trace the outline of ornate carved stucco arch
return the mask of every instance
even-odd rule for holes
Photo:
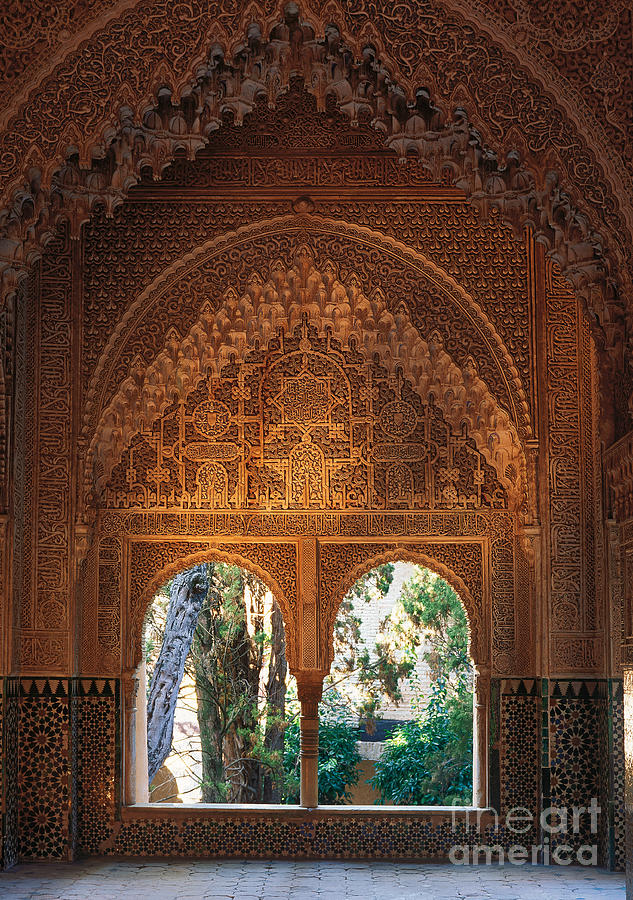
[[[333,598],[337,613],[341,603],[348,592],[359,579],[377,567],[386,563],[401,562],[409,562],[432,571],[443,579],[454,589],[463,605],[467,616],[468,630],[468,651],[475,665],[491,667],[489,640],[489,629],[486,622],[486,615],[490,611],[481,608],[481,602],[476,602],[464,580],[447,566],[427,554],[401,544],[394,548],[380,553],[355,565],[341,580],[330,594]],[[332,654],[333,628],[333,620],[328,633],[328,650]]]
[[[543,50],[547,44],[566,52],[579,51],[597,41],[608,39],[617,29],[624,2],[619,0],[588,23],[579,8],[576,23],[569,14],[560,20],[550,15],[547,28],[539,27],[526,4],[514,4],[515,22],[503,16],[483,0],[439,0],[446,17],[475,29],[478,38],[484,34],[542,85],[551,85],[570,115],[577,120],[579,129],[590,133],[597,124],[599,139],[606,141],[605,128],[610,127],[611,134],[618,129],[617,122],[602,123],[596,115],[596,100],[578,91]],[[0,115],[0,127],[4,127],[26,103],[33,86],[42,83],[79,47],[96,38],[135,4],[128,0],[92,7],[92,18],[74,17],[75,1],[57,3],[52,18],[33,16],[18,46],[14,45],[18,22],[23,23],[24,9],[9,10],[6,18],[10,37],[6,43],[9,54],[0,64],[1,75],[12,75],[5,94],[7,102]],[[327,27],[328,17],[337,22],[340,11],[335,4],[304,2],[302,8],[306,17],[316,26]],[[268,11],[250,2],[241,13],[242,25],[247,25],[249,15],[268,30],[279,22],[281,7]],[[368,16],[366,10],[358,9],[348,15],[348,21],[364,21]],[[355,29],[357,38],[353,49],[359,49],[366,31],[362,27]],[[615,82],[608,65],[602,64],[600,75]],[[207,11],[218,20],[224,11],[212,8]],[[611,93],[615,85],[608,85]]]
[[[322,334],[327,331],[345,348],[353,344],[368,357],[373,357],[395,375],[399,370],[424,399],[432,395],[456,434],[465,426],[490,464],[496,468],[499,479],[513,496],[521,496],[525,483],[525,458],[514,424],[478,374],[475,362],[470,356],[461,370],[445,350],[443,337],[434,329],[425,341],[412,323],[404,305],[391,312],[380,289],[365,293],[355,273],[340,282],[335,266],[328,260],[323,273],[316,270],[309,246],[299,247],[291,264],[276,260],[266,284],[258,270],[247,276],[247,291],[241,297],[232,286],[226,289],[219,309],[205,300],[198,320],[182,339],[175,329],[168,331],[166,347],[144,372],[140,367],[133,378],[127,378],[102,415],[89,452],[94,456],[97,475],[96,487],[99,492],[137,431],[150,428],[176,396],[184,398],[210,370],[217,378],[225,365],[236,359],[241,360],[250,348],[277,336],[279,327],[291,335],[304,318]],[[286,306],[279,301],[280,294],[286,293]],[[301,302],[301,291],[310,292]]]
[[[228,254],[235,248],[253,251],[248,245],[259,239],[281,235],[297,235],[297,243],[309,243],[311,234],[330,236],[332,240],[347,239],[378,261],[376,254],[383,255],[391,266],[413,271],[422,281],[421,287],[436,290],[466,318],[483,338],[498,371],[497,384],[506,386],[503,393],[508,399],[514,424],[522,435],[529,437],[532,433],[527,393],[516,365],[503,337],[480,305],[451,275],[422,253],[378,230],[315,214],[276,217],[246,225],[206,242],[185,255],[162,272],[131,302],[114,330],[90,380],[82,420],[82,437],[86,439],[129,370],[130,348],[135,334],[154,314],[157,303],[175,291],[193,291],[197,281],[222,254]],[[396,301],[410,300],[400,292]],[[396,298],[385,295],[388,302],[395,303]],[[394,294],[401,286],[394,280]],[[217,293],[221,293],[219,277]]]
[[[249,557],[247,548],[246,553],[225,549],[210,548],[193,552],[186,552],[172,559],[165,565],[158,555],[157,561],[160,566],[148,581],[141,583],[138,578],[131,578],[132,593],[128,599],[128,632],[122,640],[127,658],[123,666],[133,670],[140,664],[142,656],[142,626],[149,606],[160,587],[176,574],[206,562],[218,562],[237,566],[255,575],[268,587],[280,607],[284,623],[288,663],[292,669],[295,659],[295,623],[291,603],[292,599],[286,596],[278,580],[266,569]],[[177,544],[174,549],[177,554],[178,549]],[[140,587],[141,593],[137,594]]]
[[[330,667],[333,656],[333,634],[336,615],[346,593],[360,577],[383,563],[401,561],[411,562],[434,571],[454,588],[466,611],[469,628],[469,650],[475,671],[473,731],[474,735],[473,780],[475,805],[482,806],[487,804],[488,790],[487,780],[488,772],[490,677],[493,666],[491,634],[493,601],[491,597],[494,587],[490,582],[490,574],[482,555],[477,553],[464,565],[468,554],[456,544],[452,549],[452,556],[462,568],[462,575],[458,574],[455,565],[450,566],[440,560],[446,548],[428,543],[423,549],[410,542],[402,541],[389,546],[367,543],[354,546],[336,544],[322,545],[320,554],[321,570],[320,582],[323,631],[327,641],[326,656],[326,668]],[[332,577],[336,571],[338,578]]]
[[[470,352],[456,365],[451,391],[437,402],[450,405],[457,429],[466,420],[493,461],[497,447],[507,443],[500,435],[507,430],[514,449],[498,461],[502,481],[507,464],[514,463],[525,481],[525,459],[519,443],[531,434],[529,407],[520,375],[502,338],[478,303],[441,267],[397,241],[373,230],[314,215],[293,215],[247,226],[204,244],[166,270],[131,303],[95,369],[84,413],[84,440],[90,440],[85,476],[91,480],[92,458],[110,459],[113,446],[119,455],[141,424],[148,427],[171,399],[187,390],[213,365],[232,354],[240,356],[252,341],[268,339],[258,329],[274,330],[273,321],[256,322],[251,336],[243,329],[251,313],[241,307],[250,297],[235,292],[236,275],[221,255],[240,252],[240,259],[248,258],[250,269],[239,277],[243,281],[267,279],[271,253],[278,257],[271,269],[285,269],[304,243],[305,254],[318,253],[336,291],[345,295],[340,308],[333,311],[331,298],[320,311],[316,302],[306,300],[305,310],[346,344],[352,336],[366,352],[392,356],[391,362],[415,373],[415,363],[405,358],[414,348],[409,332],[416,332],[419,347],[440,355],[455,344],[455,335],[424,327],[421,292],[430,291],[450,304],[469,338],[463,342]],[[328,254],[344,251],[349,241],[358,274],[350,275],[353,294],[360,290],[361,299],[352,311],[345,288],[338,279]],[[172,296],[178,298],[179,319],[188,297],[194,311],[194,324],[183,338],[158,311],[161,304],[169,309]],[[138,355],[148,349],[142,331],[150,321],[153,333],[161,320],[158,352],[149,366]],[[293,315],[291,300],[297,314],[302,312],[301,302],[288,297],[271,301],[279,308],[276,314],[286,330]],[[381,308],[391,317],[387,326],[393,331],[391,343],[381,348],[374,318]],[[358,313],[364,301],[362,315],[370,314],[372,326],[365,332]],[[331,316],[352,316],[349,326],[339,326]],[[411,379],[428,387],[432,382],[421,372]],[[459,398],[460,390],[470,397],[470,412]],[[403,303],[400,326],[392,317]],[[473,336],[473,328],[479,336],[480,350]],[[101,465],[99,478],[109,474]],[[444,362],[450,369],[451,353]],[[260,275],[257,266],[267,266]]]
[[[569,89],[558,92],[566,112],[553,107],[545,74],[527,76],[530,54],[490,44],[490,16],[484,35],[479,12],[476,31],[461,16],[425,6],[403,9],[395,17],[391,8],[352,12],[329,3],[318,9],[305,8],[304,15],[313,25],[279,26],[275,39],[278,50],[298,28],[308,46],[323,44],[333,56],[339,84],[326,87],[328,65],[312,78],[313,50],[305,54],[299,69],[309,73],[308,87],[322,95],[333,92],[352,118],[366,108],[405,153],[414,144],[422,155],[438,160],[451,148],[470,147],[465,170],[458,166],[457,183],[480,203],[497,205],[518,228],[530,221],[606,328],[606,343],[618,344],[619,301],[604,281],[610,275],[601,260],[613,256],[612,276],[620,265],[620,277],[625,280],[627,251],[620,237],[627,232],[628,188],[621,186],[627,167],[611,165],[607,178],[603,165],[610,148],[607,140],[595,151],[588,151],[600,129],[594,122],[579,135],[574,117],[584,106],[577,96],[569,103]],[[2,253],[23,266],[38,231],[47,230],[60,214],[78,223],[85,219],[95,199],[111,205],[119,203],[138,176],[137,164],[153,159],[160,169],[179,147],[191,152],[207,140],[188,120],[187,105],[208,76],[201,41],[186,54],[179,42],[195,33],[206,34],[211,22],[228,49],[239,50],[240,61],[258,53],[281,12],[268,15],[251,5],[244,10],[219,6],[201,10],[157,3],[142,4],[93,37],[94,53],[70,55],[4,134],[5,157],[12,166],[31,166],[7,216],[7,238]],[[456,103],[481,112],[497,145],[512,134],[506,164],[501,166],[463,117],[446,131],[440,111],[423,92],[411,102],[417,86],[434,83],[450,89],[446,106]],[[98,62],[114,51],[124,58],[148,15],[161,38],[161,63],[149,53],[143,54],[144,69],[123,64],[105,77]],[[99,83],[108,112],[105,121],[70,91],[61,98],[70,105],[62,114],[52,101],[56,123],[36,104],[52,100],[52,86],[76,76],[78,84]],[[97,164],[87,176],[71,163],[55,188],[53,201],[48,188],[61,149],[68,144],[77,148],[84,165],[89,167],[94,147],[97,156],[114,152],[116,175],[109,181]],[[182,108],[159,101],[155,127],[134,125],[135,109],[146,113],[145,97],[150,83],[183,96]],[[258,88],[255,82],[238,78],[245,90],[226,98],[226,107],[247,112]],[[500,102],[505,83],[499,81],[506,55],[512,59],[512,83],[506,94],[521,102]],[[362,75],[360,83],[370,88],[360,97],[343,86],[350,66]],[[575,194],[571,200],[546,171],[553,166],[565,171]],[[283,88],[296,66],[284,64],[268,85],[273,97],[277,88]],[[520,173],[516,149],[538,159],[537,171]],[[122,126],[112,116],[118,102],[126,107]],[[249,21],[261,22],[260,35],[252,30],[244,38]],[[344,48],[347,42],[362,63],[352,63]],[[64,120],[65,138],[53,131]],[[609,234],[600,238],[600,229],[607,220]],[[586,214],[575,209],[577,203],[586,203]],[[331,20],[340,23],[338,32],[327,25]],[[549,160],[547,147],[557,148]],[[423,18],[425,30],[415,27]],[[450,57],[453,70],[444,69]],[[328,32],[322,41],[313,36]],[[377,50],[362,50],[371,43]],[[32,167],[44,171],[42,179]]]

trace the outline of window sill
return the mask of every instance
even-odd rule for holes
[[[262,804],[211,804],[207,803],[181,804],[156,802],[134,804],[121,807],[121,821],[164,819],[182,820],[186,819],[266,818],[272,816],[287,820],[328,819],[339,817],[376,818],[387,817],[418,818],[436,820],[480,820],[483,825],[494,822],[494,811],[488,808],[457,806],[361,806],[343,805],[306,808],[296,805]]]

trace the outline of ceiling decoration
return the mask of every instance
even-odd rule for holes
[[[604,42],[618,13],[618,40],[626,42],[628,11],[614,6],[604,22],[594,15],[569,19],[571,25],[557,28],[516,0],[495,11],[482,1],[470,5],[470,22],[458,2],[420,2],[395,9],[376,2],[352,10],[332,3],[258,7],[233,4],[169,4],[160,0],[121,7],[119,17],[94,5],[95,29],[87,38],[72,7],[64,6],[39,29],[38,48],[50,58],[49,71],[27,97],[16,84],[0,138],[4,195],[7,200],[0,251],[5,267],[5,293],[33,258],[60,218],[70,218],[76,229],[97,201],[113,209],[149,165],[157,177],[178,149],[193,154],[228,117],[241,122],[262,95],[270,104],[299,75],[323,106],[330,95],[352,122],[370,121],[399,156],[414,154],[428,161],[431,168],[449,171],[455,183],[480,204],[496,204],[517,229],[530,223],[596,317],[616,362],[621,362],[623,335],[623,295],[628,285],[632,193],[623,161],[629,150],[589,105],[585,94],[544,57],[571,52],[559,32],[590,56]],[[591,69],[605,90],[611,57]],[[621,80],[630,75],[626,64],[619,68]],[[563,2],[560,16],[572,16]],[[19,69],[20,52],[10,57]],[[533,37],[523,37],[529,22]],[[611,102],[611,120],[619,115]]]

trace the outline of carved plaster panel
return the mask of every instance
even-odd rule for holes
[[[626,258],[626,226],[611,184],[617,182],[621,199],[628,193],[620,186],[627,169],[610,164],[609,179],[604,178],[604,163],[613,153],[604,139],[598,152],[589,149],[601,129],[595,119],[582,138],[576,133],[582,102],[569,106],[567,84],[557,93],[563,108],[552,109],[551,96],[523,67],[508,64],[507,51],[490,39],[490,25],[465,28],[459,17],[435,6],[410,7],[394,16],[391,8],[343,9],[331,3],[309,13],[310,25],[293,6],[269,15],[255,8],[217,7],[186,11],[159,3],[141,3],[118,23],[95,34],[91,54],[71,53],[26,103],[1,137],[7,172],[13,170],[7,188],[16,189],[14,207],[7,215],[6,257],[18,258],[18,268],[29,253],[25,246],[57,219],[57,209],[69,202],[76,222],[85,218],[96,198],[116,205],[147,162],[158,172],[179,148],[193,154],[228,113],[241,121],[262,96],[272,103],[299,70],[321,105],[330,94],[352,121],[372,120],[402,157],[411,150],[431,158],[464,138],[477,153],[461,175],[469,193],[493,203],[500,190],[504,197],[521,151],[543,162],[541,175],[526,172],[530,186],[520,203],[592,307],[598,304],[611,332],[620,317],[613,292],[596,282],[609,275],[598,258],[613,248],[615,257]],[[89,167],[92,156],[112,156],[116,167],[94,165],[88,180],[65,173],[49,195],[51,177],[64,144],[78,150],[81,167]],[[111,55],[123,60],[140,35],[147,35],[147,14],[162,51],[158,60],[145,43],[131,65],[101,67]],[[577,212],[559,186],[557,176],[541,178],[548,166],[569,173],[577,198],[587,203],[588,215]],[[498,144],[513,135],[505,167],[482,142],[476,127],[485,127]],[[80,92],[58,89],[60,84],[100,84],[102,103],[82,104]],[[462,112],[449,124],[445,109],[469,105],[477,119],[471,124]],[[425,83],[449,93],[442,103],[432,101]],[[591,230],[589,217],[599,230],[606,220],[611,233],[606,241]],[[218,45],[204,47],[210,15]],[[426,26],[412,43],[410,29],[422,16]],[[152,84],[160,88],[157,105],[147,109]],[[124,104],[122,127],[113,127],[115,108]],[[25,174],[26,190],[20,188],[22,160],[34,168]],[[183,102],[172,104],[167,82]],[[145,118],[141,126],[135,118],[136,109]],[[95,110],[108,109],[106,120]]]
[[[450,584],[458,594],[466,610],[470,632],[470,651],[476,664],[490,665],[490,606],[488,592],[490,585],[486,584],[486,547],[478,542],[427,542],[405,541],[395,543],[359,541],[353,544],[322,541],[320,547],[321,612],[323,621],[323,638],[326,642],[322,649],[324,669],[328,670],[333,658],[332,639],[335,619],[342,599],[358,578],[377,566],[387,562],[402,560],[433,569]]]
[[[436,506],[451,503],[473,505],[505,505],[506,500],[486,486],[485,469],[475,476],[468,498],[452,488],[453,450],[427,454],[415,449],[421,418],[406,397],[429,398],[456,434],[469,434],[493,468],[500,483],[514,498],[521,495],[525,463],[514,428],[480,377],[470,356],[461,372],[446,353],[438,330],[422,341],[404,305],[391,314],[380,289],[365,292],[355,272],[343,283],[331,260],[319,272],[309,246],[300,246],[289,270],[280,259],[272,264],[266,282],[257,270],[247,275],[244,295],[227,288],[218,311],[205,301],[199,319],[182,341],[173,329],[164,350],[147,370],[127,379],[103,416],[94,442],[97,491],[109,482],[123,452],[129,460],[127,474],[121,471],[104,495],[105,505],[144,505],[287,508],[302,503],[309,507]],[[303,442],[302,457],[312,454],[313,486],[322,465],[328,484],[327,497],[319,487],[309,499],[292,487],[294,470],[299,471],[299,445],[284,462],[263,445],[293,439]],[[179,435],[190,421],[189,449],[175,449],[167,421],[182,419]],[[201,484],[202,468],[191,484],[184,473],[189,463],[198,461],[216,484],[211,492]],[[342,444],[332,458],[319,463],[316,454],[324,439]],[[406,468],[420,468],[423,462],[428,474],[416,486]],[[156,447],[155,460],[142,462],[150,445]],[[191,393],[197,397],[190,410],[183,405]],[[258,433],[260,415],[271,418]],[[215,417],[212,426],[200,418],[206,413]],[[402,450],[388,458],[387,445]],[[434,489],[436,461],[442,470]],[[140,424],[143,437],[133,440]],[[154,498],[144,495],[144,483]]]
[[[435,569],[456,588],[467,608],[473,639],[472,652],[476,659],[489,661],[497,673],[517,672],[516,596],[521,596],[523,576],[514,577],[513,516],[506,511],[397,513],[303,512],[269,513],[132,511],[112,510],[101,512],[95,529],[101,536],[98,552],[89,551],[84,568],[84,579],[98,581],[98,597],[90,590],[84,594],[82,664],[83,672],[120,671],[121,665],[132,666],[140,651],[140,631],[145,611],[156,589],[175,572],[206,559],[227,559],[258,573],[279,598],[285,621],[289,659],[293,667],[326,668],[333,618],[350,579],[362,574],[359,568],[370,566],[380,557],[411,559]],[[308,543],[316,549],[319,600],[316,617],[305,619],[305,606],[310,604],[312,569],[305,565]],[[309,635],[313,620],[318,634],[316,657],[310,649],[315,639]],[[532,650],[526,646],[523,658],[532,659]],[[521,634],[520,641],[529,644],[530,634]]]
[[[507,494],[494,470],[482,458],[468,432],[464,413],[458,419],[460,432],[448,425],[432,391],[418,392],[399,367],[370,364],[353,339],[345,352],[327,329],[320,334],[304,314],[289,336],[281,330],[262,347],[244,351],[242,359],[227,352],[227,362],[205,377],[185,369],[180,380],[181,398],[169,404],[151,426],[139,432],[105,481],[102,503],[107,507],[252,509],[390,509],[507,507]],[[503,460],[502,473],[512,461]],[[186,378],[193,375],[187,391]]]
[[[553,639],[551,663],[555,671],[592,670],[603,666],[605,639],[600,608],[603,572],[601,553],[596,549],[602,546],[602,489],[600,479],[600,449],[597,436],[599,413],[594,405],[596,393],[595,356],[590,334],[573,293],[563,279],[549,268],[547,283],[547,351],[549,446],[549,487],[551,550],[551,607]]]
[[[535,430],[529,415],[531,371],[526,251],[493,210],[486,218],[459,201],[436,203],[385,200],[381,202],[325,201],[310,216],[307,210],[288,216],[290,203],[216,201],[193,206],[188,202],[163,203],[153,196],[153,201],[129,205],[112,221],[98,215],[85,231],[84,314],[86,324],[83,354],[83,372],[88,394],[84,429],[88,432],[130,371],[137,356],[143,362],[162,350],[170,325],[184,335],[198,317],[202,298],[219,305],[226,290],[252,294],[251,303],[257,302],[250,276],[268,281],[271,257],[291,268],[299,245],[308,244],[318,270],[333,266],[339,281],[356,274],[365,293],[379,286],[390,311],[403,300],[428,333],[439,326],[429,321],[428,292],[443,294],[451,333],[461,334],[452,309],[473,318],[484,339],[469,333],[470,352],[482,367],[491,353],[501,352],[498,374],[486,379],[500,396],[509,393],[503,377],[516,384],[519,397],[509,402],[517,429]],[[466,343],[445,337],[453,356]]]

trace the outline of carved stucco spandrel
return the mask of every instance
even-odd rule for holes
[[[468,356],[461,372],[444,349],[443,336],[435,329],[424,341],[403,304],[391,312],[380,289],[365,288],[354,272],[341,282],[336,265],[326,260],[319,272],[309,245],[298,246],[290,268],[280,259],[266,272],[252,271],[246,275],[247,291],[240,296],[232,286],[225,289],[219,308],[214,309],[210,301],[204,301],[198,320],[182,340],[174,328],[168,330],[166,347],[146,370],[137,364],[101,417],[101,424],[91,444],[97,478],[95,489],[100,492],[140,426],[147,433],[177,396],[183,401],[209,373],[217,386],[238,360],[244,369],[231,393],[253,390],[242,386],[251,374],[249,359],[253,343],[273,341],[281,329],[292,335],[304,316],[319,335],[331,334],[332,347],[353,348],[367,359],[374,358],[395,378],[399,369],[421,397],[432,396],[456,433],[468,423],[468,432],[511,495],[520,498],[526,481],[524,457],[515,427],[477,372],[476,362]],[[235,408],[235,415],[248,415],[248,408],[241,412]]]
[[[296,637],[298,600],[297,571],[297,548],[294,542],[265,542],[261,541],[241,542],[207,541],[165,540],[131,541],[129,548],[129,595],[122,599],[127,611],[126,635],[129,664],[132,668],[140,663],[142,627],[146,612],[158,589],[177,573],[204,562],[218,561],[238,566],[256,575],[269,589],[277,601],[282,613],[286,634],[286,653],[289,665],[293,670],[297,665],[297,642]]]
[[[225,202],[193,208],[187,202],[128,205],[114,224],[99,216],[85,231],[84,316],[86,321],[82,367],[86,393],[82,432],[86,439],[98,416],[137,364],[143,368],[163,350],[170,325],[183,337],[196,322],[204,299],[218,307],[226,290],[239,293],[240,299],[255,288],[247,283],[251,273],[267,281],[272,259],[290,269],[299,244],[308,243],[318,269],[334,266],[344,280],[355,273],[366,295],[378,289],[392,314],[404,302],[415,326],[426,334],[439,329],[450,353],[463,369],[469,355],[476,358],[481,375],[512,412],[515,428],[531,433],[529,336],[525,250],[495,216],[483,220],[463,203],[453,201],[430,206],[422,201],[366,203],[323,201],[318,214],[287,216],[288,204]]]
[[[299,616],[301,624],[300,635],[300,665],[302,669],[311,670],[324,669],[324,655],[322,643],[321,613],[319,599],[320,582],[318,565],[319,543],[315,537],[302,538],[299,544],[299,583],[300,611]]]
[[[475,663],[490,664],[490,626],[491,612],[481,545],[476,543],[446,542],[417,542],[410,540],[393,543],[359,541],[353,544],[338,542],[321,542],[320,549],[321,596],[320,601],[323,635],[327,647],[326,670],[333,660],[333,629],[339,607],[345,595],[357,580],[369,571],[387,562],[406,561],[431,569],[447,581],[457,592],[466,610],[469,626],[469,651]]]
[[[508,508],[509,494],[493,468],[486,462],[463,422],[459,431],[451,427],[430,392],[425,403],[398,367],[385,368],[359,351],[353,340],[345,351],[327,330],[322,334],[304,318],[289,336],[284,333],[225,365],[217,376],[210,374],[198,380],[183,400],[176,397],[151,427],[138,433],[113,469],[101,496],[103,505],[122,508],[262,509],[267,511],[337,509]]]

